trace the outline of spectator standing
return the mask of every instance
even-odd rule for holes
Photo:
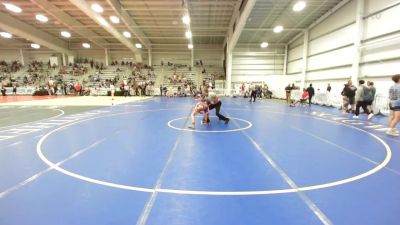
[[[327,106],[331,106],[331,89],[332,89],[330,85],[330,83],[328,83],[326,91],[326,99],[327,97],[326,104]]]
[[[250,97],[249,103],[250,102],[251,102],[253,98],[253,102],[255,102],[256,98],[256,89],[254,84],[252,82],[249,87]]]
[[[2,96],[6,96],[6,90],[4,86],[5,85],[2,85],[0,91],[1,89],[1,92]]]
[[[113,100],[115,92],[115,87],[113,83],[110,84],[110,89],[112,100]]]
[[[312,88],[312,84],[311,83],[307,89],[307,91],[309,95],[308,99],[309,105],[311,105],[312,99],[312,98],[315,94],[315,91],[313,87]]]
[[[389,92],[390,105],[389,125],[389,130],[385,133],[392,136],[399,136],[399,132],[400,131],[396,130],[396,125],[399,123],[400,119],[400,74],[397,74],[392,77],[393,82],[395,83],[394,85],[390,87]]]
[[[368,119],[371,119],[373,115],[374,114],[370,113],[367,107],[367,103],[366,99],[368,94],[368,90],[367,92],[368,87],[364,86],[365,82],[364,80],[360,80],[359,83],[355,97],[356,102],[356,106],[355,115],[354,114],[353,118],[357,119],[359,118],[360,108],[361,106],[364,111],[364,113],[368,114]]]
[[[357,87],[356,87],[353,85],[351,80],[349,80],[347,84],[345,86],[342,92],[342,96],[344,96],[344,103],[347,102],[351,107],[351,111],[354,112],[355,108],[355,98]],[[346,112],[349,112],[348,107],[347,105],[344,110],[346,110]]]
[[[14,96],[15,95],[17,94],[17,86],[16,82],[13,82],[13,92],[12,90]]]
[[[365,100],[367,104],[368,109],[372,114],[372,105],[375,99],[376,92],[376,88],[374,87],[374,83],[372,81],[368,81],[368,87],[365,91],[366,100],[365,98]]]
[[[286,99],[287,103],[291,104],[291,91],[292,89],[289,83],[285,88],[286,95]]]

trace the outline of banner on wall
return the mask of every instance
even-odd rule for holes
[[[59,62],[58,57],[54,56],[53,56],[51,57],[50,58],[50,63],[53,67],[53,65],[59,66]]]

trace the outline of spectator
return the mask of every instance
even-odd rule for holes
[[[254,103],[256,99],[256,89],[254,84],[252,82],[249,87],[250,97],[249,103],[250,101],[251,103],[252,98]]]
[[[365,93],[366,99],[365,99],[368,109],[372,114],[372,105],[375,99],[376,92],[376,88],[374,87],[374,83],[372,81],[368,81],[368,88],[366,88]]]
[[[1,89],[1,92],[2,96],[6,96],[6,90],[4,86],[5,85],[2,85],[0,91]]]
[[[289,83],[285,88],[286,95],[286,99],[287,103],[291,103],[291,91],[292,89]]]
[[[389,128],[386,133],[387,134],[393,136],[399,136],[399,132],[396,128],[396,125],[399,123],[400,119],[400,74],[397,74],[392,77],[393,82],[395,83],[394,85],[390,87],[389,91],[390,107],[389,124]]]
[[[16,82],[13,82],[13,92],[12,90],[14,96],[15,95],[17,94],[17,86]]]
[[[329,82],[327,88],[327,93],[330,93],[331,91],[331,87]]]
[[[307,89],[307,91],[309,95],[308,99],[309,103],[309,105],[311,105],[312,97],[314,96],[315,92],[314,87],[313,89],[312,85],[311,83]]]
[[[344,96],[343,100],[345,101],[343,102],[347,102],[346,107],[344,107],[344,109],[346,112],[350,112],[348,109],[348,105],[352,106],[351,107],[351,112],[354,112],[355,108],[355,96],[357,88],[353,85],[351,80],[349,80],[347,84],[342,91],[342,96]]]
[[[369,89],[364,85],[365,81],[364,80],[360,80],[359,82],[359,86],[358,86],[355,98],[356,102],[356,106],[355,115],[352,117],[358,120],[359,116],[360,107],[362,107],[364,111],[364,113],[368,114],[368,119],[371,119],[373,115],[374,114],[370,113],[367,107],[367,105],[366,98],[367,98],[366,94],[366,89]]]

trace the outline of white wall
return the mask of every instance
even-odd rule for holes
[[[21,61],[20,58],[20,51],[18,50],[0,50],[0,60],[3,60],[7,62],[16,61]]]
[[[302,64],[303,44],[303,35],[293,41],[288,47],[288,54],[287,61],[288,59],[287,66],[287,74],[300,74],[302,69]]]
[[[256,47],[236,47],[233,52],[232,63],[232,82],[251,81],[265,81],[269,76],[274,75],[283,75],[284,55],[284,48],[283,44],[278,46],[271,46],[267,48],[263,49]]]
[[[334,89],[341,90],[345,81],[351,78],[353,72],[352,65],[355,55],[354,39],[358,34],[355,21],[356,17],[357,1],[355,0],[349,2],[316,26],[309,30],[309,40],[307,52],[307,62],[306,83],[312,83],[318,88],[325,90],[327,83],[331,83]],[[400,72],[400,4],[398,0],[365,0],[365,5],[363,18],[363,30],[361,38],[362,45],[361,49],[360,68],[358,78],[362,79],[374,81],[381,90],[380,91],[384,93],[390,84],[390,76]],[[300,74],[302,67],[303,37],[299,37],[289,45],[287,70],[289,74]]]

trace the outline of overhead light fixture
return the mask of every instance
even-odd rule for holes
[[[282,32],[284,28],[282,27],[284,26],[279,25],[277,26],[273,29],[274,33],[278,33]]]
[[[182,22],[185,24],[190,24],[190,17],[187,15],[186,15],[182,17]]]
[[[186,31],[185,33],[185,37],[190,39],[192,36],[192,32],[190,31]]]
[[[103,17],[99,16],[97,18],[101,25],[108,27],[110,25],[108,23]]]
[[[193,49],[193,44],[188,44],[188,49]]]
[[[135,44],[136,48],[140,48],[138,49],[142,48],[142,45],[140,43],[137,43]]]
[[[35,49],[39,49],[41,46],[38,44],[33,43],[32,42],[31,47]]]
[[[127,31],[124,31],[123,34],[126,38],[131,38],[131,33]]]
[[[15,13],[21,13],[22,11],[23,10],[19,7],[13,4],[7,3],[3,3],[3,4],[7,10],[11,11]]]
[[[112,23],[117,24],[121,21],[120,20],[117,16],[110,16],[109,18]]]
[[[82,46],[85,48],[89,48],[92,46],[88,43],[82,43]]]
[[[268,47],[269,44],[266,42],[262,42],[260,46],[262,47],[260,48],[264,48]]]
[[[298,12],[303,10],[306,6],[306,2],[304,1],[298,1],[293,7],[293,11]]]
[[[70,33],[66,31],[62,31],[61,33],[61,37],[62,36],[66,38],[70,38],[71,37],[71,33]]]
[[[95,3],[91,5],[91,9],[96,12],[98,13],[102,13],[104,10],[99,4]]]
[[[37,20],[41,22],[45,22],[43,23],[48,22],[48,17],[45,16],[41,14],[37,14],[36,17]]]
[[[11,34],[7,32],[0,32],[0,36],[4,38],[8,38],[6,39],[12,38],[12,34]]]

